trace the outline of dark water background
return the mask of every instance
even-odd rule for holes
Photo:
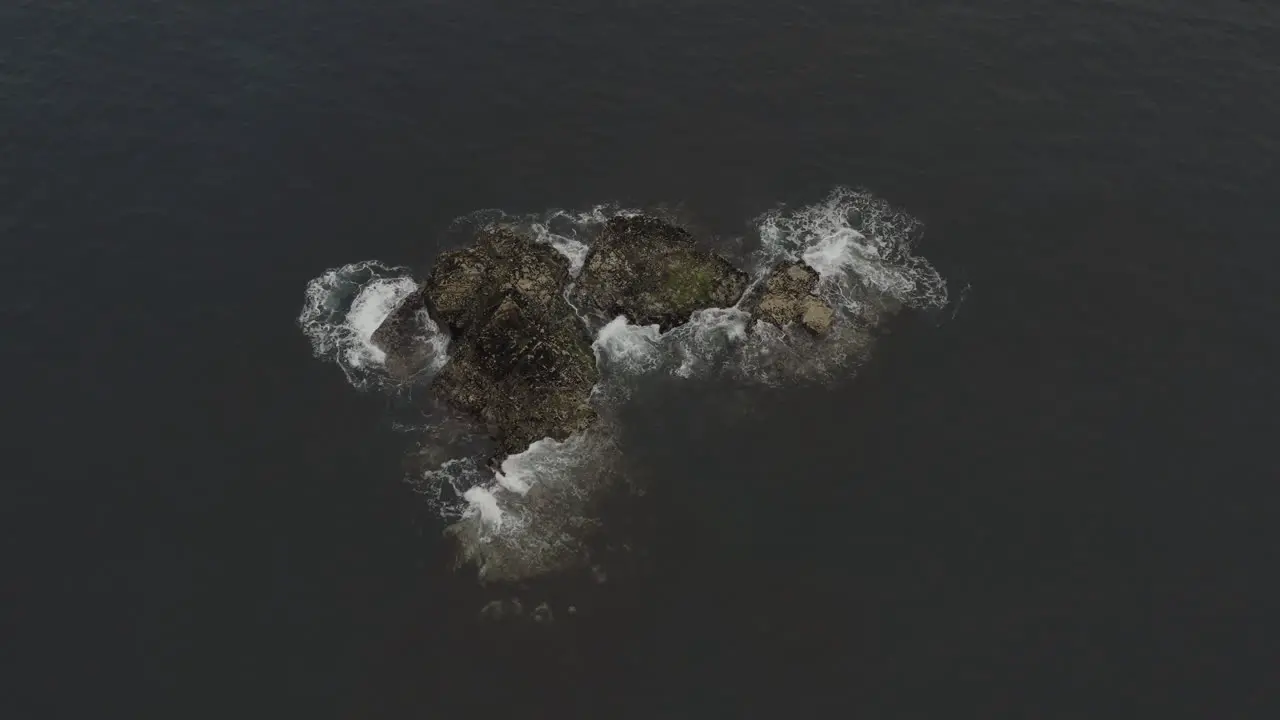
[[[0,7],[0,236],[4,251],[5,479],[5,717],[409,717],[772,718],[817,711],[864,718],[1079,718],[1123,710],[1153,717],[1275,717],[1278,701],[1276,478],[1277,252],[1280,128],[1280,7],[1263,1],[506,3],[442,1],[9,2]],[[778,202],[814,203],[836,184],[864,185],[928,223],[921,250],[966,296],[956,315],[906,321],[852,385],[759,396],[750,416],[728,412],[723,395],[656,391],[637,401],[628,438],[636,464],[662,480],[663,533],[649,581],[601,595],[591,617],[505,631],[476,624],[474,582],[446,571],[439,524],[398,479],[407,437],[391,431],[384,397],[352,391],[334,366],[316,362],[293,323],[306,281],[329,267],[367,258],[423,266],[452,218],[484,206],[524,212],[605,202],[683,202],[706,231],[733,234]]]

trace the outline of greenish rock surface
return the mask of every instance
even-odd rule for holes
[[[658,324],[664,332],[687,321],[699,309],[734,306],[748,285],[749,276],[718,255],[695,248],[692,236],[685,230],[660,219],[646,216],[619,216],[610,220],[589,255],[573,292],[574,304],[607,320],[623,314],[634,325]]]

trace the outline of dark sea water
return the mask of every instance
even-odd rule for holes
[[[1280,5],[1261,1],[665,2],[504,4],[450,0],[11,1],[0,6],[0,237],[4,252],[4,608],[4,718],[784,718],[816,713],[853,718],[1278,717],[1280,640],[1274,631],[1280,549],[1275,368],[1279,367]],[[657,480],[648,570],[583,595],[585,612],[547,624],[479,622],[478,609],[495,591],[450,568],[442,522],[401,479],[409,436],[394,429],[395,399],[351,388],[335,366],[317,361],[295,324],[306,283],[328,268],[363,259],[427,268],[453,218],[485,207],[527,213],[603,203],[681,205],[703,233],[737,236],[777,203],[812,204],[838,185],[864,186],[926,224],[918,249],[951,283],[951,306],[901,318],[853,382],[784,392],[656,383],[627,408],[628,461]]]

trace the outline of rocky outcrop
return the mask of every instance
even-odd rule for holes
[[[717,255],[696,249],[691,235],[685,230],[660,219],[646,216],[619,216],[610,220],[588,257],[573,293],[574,304],[607,320],[624,314],[633,325],[658,324],[663,332],[683,323],[697,310],[712,307],[728,307],[736,303],[748,285],[748,275]]]
[[[780,327],[795,323],[818,335],[824,335],[829,331],[834,318],[834,311],[816,293],[819,277],[817,272],[805,265],[798,263],[787,263],[776,268],[765,281],[758,297],[751,305],[757,317]]]
[[[572,311],[563,300],[563,293],[569,278],[569,265],[566,259],[549,246],[535,243],[505,227],[493,227],[482,231],[473,246],[447,252],[438,257],[422,289],[432,317],[448,326],[457,335],[489,317],[492,308],[486,301],[502,295],[515,295],[541,315],[558,315]]]
[[[420,290],[408,297],[387,317],[370,338],[371,343],[386,353],[385,367],[391,376],[399,380],[405,380],[417,374],[435,362],[437,353],[442,351],[431,343],[430,336],[436,328],[426,325],[431,322],[427,313],[425,297]]]
[[[445,402],[484,423],[497,442],[503,455],[524,450],[532,442],[547,437],[562,439],[589,426],[595,416],[588,399],[598,376],[589,336],[563,295],[569,278],[569,263],[550,247],[535,244],[504,228],[484,230],[475,246],[441,254],[419,293],[404,304],[426,307],[432,318],[451,333],[449,361],[432,382],[433,391]],[[398,310],[378,330],[396,325]]]
[[[597,240],[576,282],[571,278],[569,262],[549,246],[536,243],[504,227],[483,229],[474,245],[441,254],[423,285],[383,322],[371,339],[387,353],[387,368],[396,375],[411,375],[432,359],[421,334],[423,309],[450,337],[448,361],[433,379],[432,390],[439,400],[483,423],[500,448],[497,461],[546,437],[562,440],[591,426],[598,419],[589,400],[599,376],[587,328],[578,313],[592,313],[604,322],[622,314],[636,325],[658,324],[664,332],[686,322],[698,309],[734,306],[747,288],[749,276],[715,254],[697,249],[689,232],[658,218],[620,215],[610,220]],[[779,266],[745,307],[779,327],[797,322],[819,336],[830,328],[834,314],[815,293],[818,274],[801,264]]]

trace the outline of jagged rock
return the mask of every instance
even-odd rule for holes
[[[388,336],[394,336],[396,319],[408,306],[425,306],[434,319],[451,333],[450,360],[432,382],[433,392],[447,403],[483,422],[498,443],[502,456],[523,450],[531,443],[545,437],[562,439],[589,426],[596,416],[588,400],[598,376],[589,336],[562,295],[569,279],[568,262],[550,247],[535,244],[504,228],[484,230],[475,246],[441,254],[421,290],[384,322]]]
[[[815,293],[820,278],[817,272],[805,265],[798,263],[787,263],[775,268],[765,282],[762,291],[754,304],[754,312],[760,318],[780,327],[793,323],[798,323],[815,334],[822,335],[829,331],[834,318],[834,311]]]
[[[448,325],[455,334],[462,333],[475,322],[487,318],[493,306],[485,302],[503,293],[513,293],[542,314],[572,311],[563,301],[564,288],[569,279],[569,262],[549,246],[534,243],[505,227],[494,227],[482,231],[476,245],[444,253],[436,261],[422,290],[433,318]]]
[[[573,292],[574,305],[594,311],[601,319],[608,320],[621,314],[626,315],[631,323],[639,325],[658,324],[663,332],[686,322],[694,311],[705,308],[733,306],[748,285],[748,275],[717,255],[696,249],[689,232],[660,219],[643,216],[619,216],[610,220],[593,247]]]
[[[420,290],[411,295],[387,317],[370,338],[371,343],[387,354],[385,366],[392,377],[402,380],[409,378],[426,368],[435,358],[436,351],[426,336],[428,329],[424,327],[422,316],[426,308],[425,299]]]
[[[688,232],[658,218],[620,215],[610,220],[596,241],[568,301],[565,295],[571,281],[568,261],[549,246],[536,243],[502,226],[482,230],[475,245],[441,254],[423,285],[387,318],[371,339],[387,353],[387,369],[396,374],[411,374],[431,359],[430,343],[422,337],[422,310],[450,335],[449,360],[435,377],[431,388],[438,399],[482,422],[499,447],[498,461],[547,436],[560,440],[590,427],[598,419],[590,402],[592,389],[599,378],[590,339],[577,311],[592,312],[605,321],[624,313],[634,325],[658,324],[664,332],[687,321],[697,309],[734,306],[748,286],[748,275],[713,253],[697,250]],[[819,336],[829,331],[835,313],[816,293],[818,273],[794,262],[777,268],[744,306],[759,317],[782,327],[795,322]]]

